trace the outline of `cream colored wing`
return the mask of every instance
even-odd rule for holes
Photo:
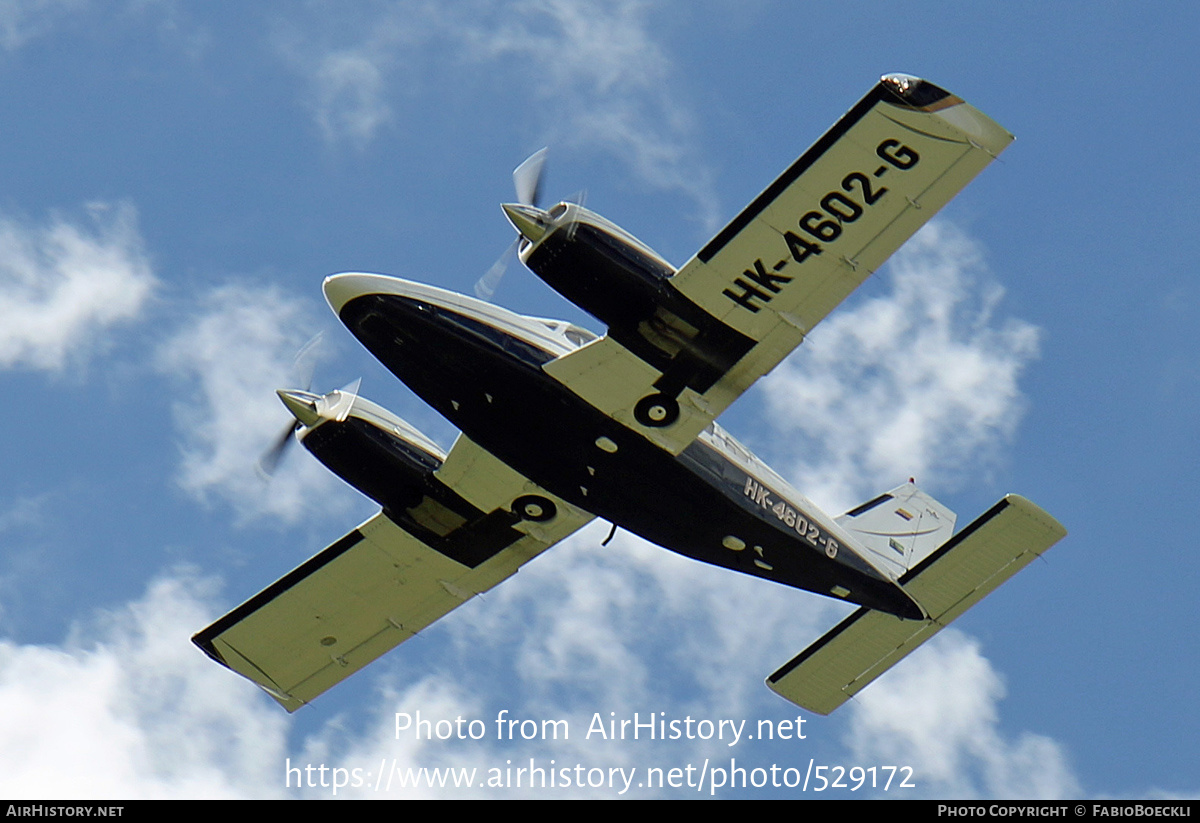
[[[664,392],[660,373],[607,337],[548,364],[545,370],[601,410],[641,432],[672,453],[678,453],[747,388],[777,365],[810,331],[1008,145],[1013,137],[986,115],[935,85],[904,75],[887,75],[824,135],[675,274],[668,282],[676,291],[716,321],[694,342],[708,362],[733,362],[714,383],[667,393],[665,411],[646,399]],[[695,323],[661,317],[662,334],[688,340],[696,333]],[[711,351],[712,341],[731,346],[737,350]]]
[[[292,712],[470,599],[516,573],[520,566],[585,525],[593,516],[544,491],[462,435],[434,475],[481,513],[470,521],[427,496],[396,518],[404,527],[381,512],[196,635],[192,640],[215,660],[256,683]]]

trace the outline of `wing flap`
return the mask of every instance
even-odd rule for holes
[[[867,609],[859,609],[769,677],[768,687],[795,704],[821,714],[830,713],[1063,538],[1067,532],[1055,519],[1027,499],[1010,494],[900,579],[903,586],[932,615],[929,620],[911,621]]]
[[[525,563],[592,520],[592,516],[545,492],[467,439],[460,436],[440,472],[441,479],[459,480],[456,490],[494,516],[523,495],[535,494],[552,508],[551,516],[514,522],[517,539],[473,567],[459,562],[410,533],[381,512],[196,635],[192,640],[211,657],[261,686],[290,712],[300,707],[472,598],[510,577]]]

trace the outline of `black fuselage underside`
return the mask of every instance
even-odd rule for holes
[[[340,310],[341,320],[389,370],[481,447],[555,495],[668,549],[698,560],[826,595],[836,587],[850,592],[843,599],[906,617],[921,617],[901,590],[848,549],[834,558],[800,540],[745,493],[748,474],[710,445],[697,440],[676,457],[589,405],[540,368],[555,355],[478,321],[433,304],[398,295],[372,294],[353,299]],[[736,551],[722,544],[725,536],[736,536],[746,547]],[[617,448],[600,448],[601,437]]]

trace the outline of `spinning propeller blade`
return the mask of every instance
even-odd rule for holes
[[[548,149],[543,148],[533,154],[518,166],[513,173],[513,180],[518,202],[527,205],[537,205],[541,191],[541,182]]]
[[[293,440],[293,435],[300,425],[299,421],[293,421],[286,426],[272,442],[271,446],[267,450],[260,458],[256,465],[259,475],[265,478],[272,476],[277,469],[284,454]]]
[[[503,276],[516,254],[521,238],[517,238],[477,282],[474,288],[474,292],[477,298],[487,302],[491,301]]]
[[[324,395],[312,394],[311,387],[315,366],[313,353],[321,342],[324,333],[320,332],[312,337],[298,352],[294,360],[293,368],[303,380],[304,388],[299,390],[277,390],[278,395],[294,418],[273,440],[256,465],[259,475],[265,479],[273,475],[294,439],[294,434],[304,426],[315,426],[323,420],[342,422],[349,416],[357,399],[361,377],[340,389]]]
[[[540,198],[543,175],[548,149],[542,148],[531,155],[514,170],[512,176],[518,204],[536,206]],[[479,299],[490,302],[504,274],[515,256],[520,240],[519,236],[500,257],[477,282],[474,289],[475,294]]]
[[[292,420],[272,441],[269,447],[260,458],[256,466],[258,473],[265,478],[273,475],[288,447],[294,433],[300,426],[299,420]],[[320,331],[310,338],[297,352],[294,358],[292,368],[303,387],[303,391],[307,393],[311,390],[315,368],[316,352],[324,337],[324,331]]]
[[[322,344],[325,332],[323,330],[318,332],[312,337],[298,350],[293,362],[293,370],[303,386],[305,391],[311,391],[316,364],[318,347]]]

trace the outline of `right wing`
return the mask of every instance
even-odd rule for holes
[[[292,712],[473,597],[516,573],[520,566],[589,522],[594,517],[541,489],[461,434],[435,477],[458,497],[451,508],[428,496],[396,518],[403,526],[381,512],[193,637],[193,641],[213,659],[258,684],[287,710]],[[464,499],[478,516],[463,518]]]
[[[647,333],[675,355],[662,372],[607,337],[551,362],[544,369],[588,402],[677,455],[737,397],[790,353],[807,334],[1012,141],[1012,135],[983,113],[935,85],[906,75],[888,75],[666,282],[674,298],[664,300]],[[667,395],[666,412],[650,401]]]
[[[1067,533],[1060,523],[1039,507],[1020,496],[1010,494],[906,574],[899,581],[932,617],[927,620],[906,620],[861,607],[768,678],[766,685],[789,701],[822,715],[830,713],[1059,541]]]

